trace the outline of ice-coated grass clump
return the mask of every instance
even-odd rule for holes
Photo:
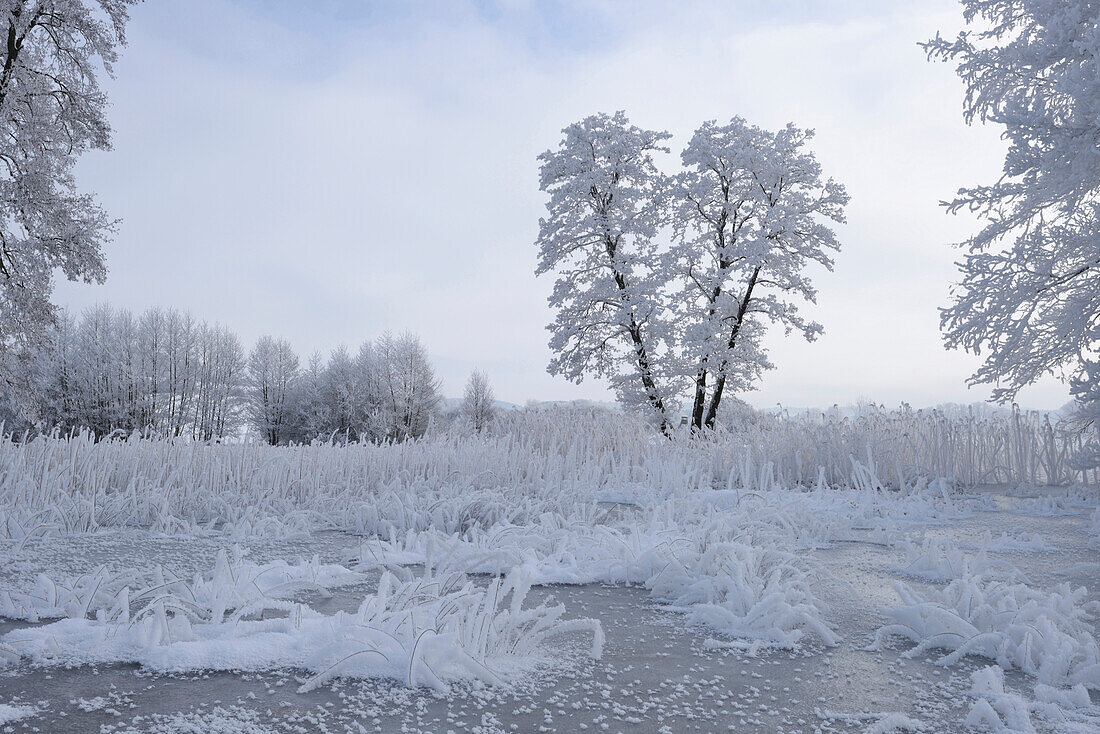
[[[880,647],[888,636],[900,636],[917,644],[903,655],[913,657],[929,650],[947,651],[937,662],[948,666],[968,655],[980,656],[994,661],[1004,669],[1019,669],[1044,684],[1056,687],[1083,685],[1090,689],[1100,689],[1100,647],[1095,638],[1092,623],[1100,609],[1100,603],[1087,601],[1087,590],[1062,584],[1047,592],[1023,584],[980,576],[955,579],[943,589],[922,593],[901,582],[894,583],[902,604],[883,611],[890,622],[876,633],[875,646]]]
[[[33,622],[45,620],[108,615],[128,619],[133,608],[139,616],[161,604],[199,621],[220,621],[229,609],[242,610],[256,604],[265,604],[273,608],[283,607],[279,602],[300,593],[311,592],[327,597],[329,589],[364,582],[365,576],[338,565],[321,564],[316,556],[310,561],[301,560],[292,564],[282,560],[259,565],[246,559],[244,550],[235,545],[228,551],[219,551],[213,569],[188,579],[177,576],[158,565],[149,574],[130,571],[113,572],[101,565],[94,572],[69,580],[54,580],[46,574],[39,574],[32,590],[22,591],[0,588],[0,617]]]
[[[645,583],[653,596],[684,612],[688,623],[701,625],[734,638],[756,640],[784,648],[794,648],[807,633],[827,645],[835,645],[839,638],[830,628],[811,590],[813,575],[790,553],[738,543],[724,542],[672,555],[667,564]]]
[[[157,582],[139,592],[124,588],[91,618],[80,614],[45,626],[15,630],[0,638],[0,646],[39,665],[73,665],[133,663],[155,672],[178,673],[206,670],[252,671],[293,668],[312,674],[301,688],[307,690],[337,677],[386,677],[443,691],[451,681],[478,680],[499,686],[547,661],[546,640],[569,633],[591,634],[590,655],[600,657],[604,638],[598,620],[564,620],[564,607],[557,605],[524,606],[531,583],[519,572],[478,587],[461,572],[433,573],[430,565],[420,578],[384,573],[375,594],[367,594],[356,613],[320,614],[304,603],[284,599],[299,592],[324,592],[324,583],[341,584],[361,580],[360,575],[337,566],[275,562],[258,566],[222,553],[212,571],[188,581],[157,572]]]
[[[814,563],[782,549],[816,544],[819,534],[834,533],[833,524],[818,516],[813,523],[798,523],[808,509],[794,502],[778,511],[746,506],[723,507],[721,512],[705,501],[686,499],[672,511],[666,506],[637,511],[633,520],[618,527],[567,522],[548,514],[530,526],[495,526],[485,530],[472,528],[458,538],[433,530],[396,534],[388,540],[375,537],[364,541],[352,558],[362,569],[416,563],[451,563],[473,572],[499,574],[514,568],[534,583],[628,583],[644,585],[654,598],[685,614],[686,621],[738,639],[757,641],[765,645],[791,648],[807,637],[831,646],[838,641],[812,588],[820,572]]]
[[[927,537],[919,544],[904,540],[900,544],[906,555],[905,563],[894,568],[897,573],[932,581],[946,581],[977,576],[993,576],[1022,579],[1022,574],[1010,563],[989,558],[987,551],[989,537],[987,533],[982,545],[976,554],[968,555],[949,539],[940,537]]]

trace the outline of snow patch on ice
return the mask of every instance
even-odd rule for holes
[[[38,712],[34,706],[5,704],[0,704],[0,725],[11,723],[34,716]]]

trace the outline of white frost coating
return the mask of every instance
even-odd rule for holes
[[[1063,583],[1048,593],[1023,584],[973,577],[953,581],[944,589],[923,594],[900,582],[894,583],[902,606],[883,611],[891,623],[877,631],[874,647],[880,647],[887,636],[898,635],[918,644],[904,655],[911,658],[933,648],[948,651],[938,662],[947,666],[969,654],[993,659],[1004,669],[1017,668],[1046,684],[1061,687],[1081,684],[1090,689],[1100,689],[1100,651],[1091,624],[1100,608],[1100,603],[1088,601],[1085,587],[1073,589]]]
[[[990,666],[973,672],[971,676],[972,682],[970,694],[977,698],[965,722],[968,727],[985,727],[995,731],[1030,733],[1035,731],[1030,715],[1028,702],[1023,697],[1004,691],[1004,670],[995,666]]]
[[[591,656],[602,655],[603,631],[596,620],[562,620],[564,606],[542,606],[522,608],[530,584],[519,575],[491,581],[487,588],[479,589],[458,572],[433,577],[430,568],[423,578],[403,581],[386,572],[376,593],[367,596],[356,613],[319,614],[303,604],[286,604],[288,616],[274,619],[247,619],[257,604],[240,608],[225,622],[216,612],[210,621],[195,621],[191,608],[166,602],[148,606],[149,612],[118,621],[67,619],[46,626],[12,631],[1,639],[37,665],[79,665],[130,662],[152,671],[177,673],[204,670],[255,671],[296,667],[314,674],[300,689],[309,690],[337,677],[389,677],[414,685],[446,690],[450,681],[474,679],[499,685],[548,661],[542,646],[548,638],[576,632],[592,634]],[[225,595],[215,594],[215,606]]]

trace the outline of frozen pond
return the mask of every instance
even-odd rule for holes
[[[685,626],[683,614],[655,602],[645,588],[633,585],[550,585],[532,591],[533,602],[547,597],[566,606],[567,617],[600,619],[606,636],[601,660],[587,657],[588,637],[571,634],[554,643],[554,660],[512,685],[457,684],[444,694],[386,679],[340,679],[303,694],[296,690],[309,676],[296,670],[255,673],[211,672],[157,676],[127,664],[35,667],[25,660],[0,671],[0,723],[0,731],[85,732],[357,732],[384,731],[806,732],[905,731],[904,723],[922,722],[926,731],[961,731],[974,703],[971,674],[992,662],[972,655],[948,666],[934,664],[942,650],[904,659],[912,644],[895,636],[880,650],[867,650],[885,621],[881,608],[898,604],[893,582],[903,578],[912,588],[929,589],[943,584],[906,576],[908,558],[902,546],[848,540],[811,551],[832,576],[820,580],[816,593],[841,641],[832,648],[810,640],[794,650],[752,650],[721,646],[730,640],[703,628]],[[1088,586],[1090,602],[1100,600],[1100,559],[1085,507],[1035,514],[1040,501],[995,493],[980,512],[949,522],[906,528],[911,537],[948,539],[950,546],[974,553],[985,535],[1041,538],[1042,549],[987,550],[988,559],[1010,561],[1032,586],[1045,589],[1063,582]],[[105,563],[117,568],[147,568],[158,562],[181,576],[210,568],[229,541],[215,537],[171,538],[129,532],[31,541],[0,572],[0,581],[14,589],[32,583],[37,572],[77,576]],[[325,533],[290,540],[248,541],[249,558],[258,562],[317,554],[322,563],[343,563],[361,540],[350,535]],[[1065,708],[1061,722],[1032,716],[1035,731],[1100,732],[1100,700],[1094,692],[1090,705]],[[353,610],[377,584],[377,573],[360,585],[338,589],[330,599],[307,598],[316,611]],[[1032,700],[1034,681],[1015,670],[1005,674],[1005,692]],[[11,643],[29,623],[0,621],[0,630]]]

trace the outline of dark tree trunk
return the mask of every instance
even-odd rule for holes
[[[738,335],[751,302],[752,294],[760,274],[761,266],[757,266],[754,270],[747,285],[745,293],[739,305],[737,315],[731,330],[731,334],[727,343],[727,349],[731,350],[735,347]],[[718,371],[718,376],[705,418],[705,426],[709,429],[715,428],[716,416],[723,394],[727,378],[728,363],[724,361]]]
[[[646,392],[648,402],[661,416],[661,430],[666,435],[671,436],[673,427],[668,419],[664,402],[657,390],[649,357],[644,341],[640,324],[638,324],[632,307],[630,307],[629,320],[627,330],[632,342],[641,379]],[[626,293],[627,287],[624,276],[615,265],[614,258],[617,247],[616,239],[605,233],[604,240],[606,251],[609,257],[614,279],[617,287],[621,293]]]

